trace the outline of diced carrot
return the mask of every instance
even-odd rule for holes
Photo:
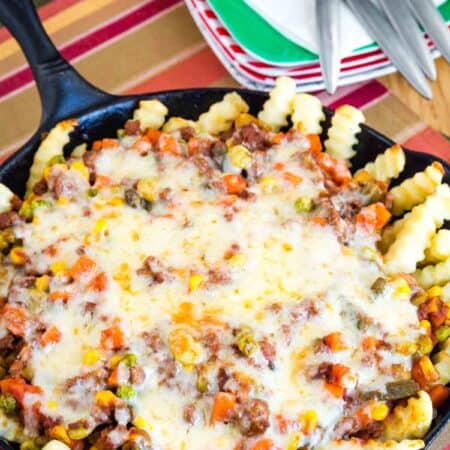
[[[97,140],[92,143],[92,150],[97,151],[102,149],[102,142],[101,140]]]
[[[238,174],[225,174],[222,179],[223,179],[228,194],[234,194],[238,195],[244,191],[245,191],[246,187],[246,182],[244,178],[240,175]]]
[[[227,207],[231,206],[235,203],[238,198],[236,195],[222,195],[217,201],[217,203],[222,206]]]
[[[228,421],[230,419],[235,407],[236,403],[236,397],[234,394],[222,392],[220,392],[215,395],[211,418],[211,423],[224,422]]]
[[[437,385],[432,386],[428,391],[434,407],[437,409],[444,405],[447,400],[450,396],[450,388],[447,387],[441,384],[437,384]]]
[[[342,333],[338,332],[335,332],[328,335],[323,338],[323,341],[325,344],[331,351],[336,352],[346,349],[346,347],[343,341],[342,337]]]
[[[431,361],[428,356],[424,355],[414,361],[411,373],[412,378],[423,388],[427,387],[431,383],[439,379],[439,374],[437,370]]]
[[[74,280],[78,280],[84,275],[94,270],[96,266],[95,262],[87,256],[83,255],[84,256],[80,256],[73,266],[69,269],[69,274]]]
[[[108,385],[111,387],[118,387],[120,383],[120,370],[119,366],[116,366],[114,370],[113,370],[108,378]]]
[[[302,177],[296,175],[291,172],[287,171],[283,173],[283,179],[294,186],[295,186],[299,185],[302,181],[303,180]]]
[[[325,388],[335,397],[337,398],[341,398],[344,396],[345,392],[345,388],[339,385],[326,382],[325,384]]]
[[[272,142],[272,144],[277,145],[282,143],[285,137],[285,134],[283,133],[278,133],[274,135],[273,135],[271,140]]]
[[[328,380],[333,383],[339,383],[339,385],[342,381],[344,376],[350,372],[350,370],[347,366],[340,364],[333,364],[331,368]]]
[[[3,394],[9,394],[13,396],[19,404],[23,404],[24,397],[26,393],[34,394],[38,394],[42,392],[41,388],[37,386],[26,384],[25,380],[21,378],[6,378],[0,381],[0,389]]]
[[[3,306],[0,314],[3,319],[6,323],[7,329],[13,334],[17,336],[23,337],[25,335],[25,331],[28,318],[28,312],[24,308],[7,304]]]
[[[289,425],[289,421],[284,417],[281,415],[276,415],[275,418],[277,425],[277,427],[280,433],[284,434],[288,432]]]
[[[152,129],[148,129],[145,134],[145,135],[152,144],[156,144],[159,140],[162,134],[162,132],[158,130]]]
[[[375,338],[371,336],[367,336],[363,338],[362,343],[362,347],[365,352],[372,352],[376,350],[378,340]]]
[[[102,141],[102,148],[114,148],[119,146],[118,141],[117,139],[109,138],[103,138]]]
[[[262,439],[258,441],[251,447],[251,450],[269,450],[273,449],[273,441],[270,439]]]
[[[326,172],[337,185],[341,186],[351,181],[352,177],[350,172],[345,162],[340,160],[336,160],[326,153],[322,152],[315,156],[317,161],[323,171]]]
[[[309,134],[305,136],[308,138],[310,145],[310,149],[311,153],[315,155],[319,154],[322,150],[322,144],[320,140],[320,137],[316,134]]]
[[[89,286],[90,288],[96,292],[102,292],[106,290],[108,284],[108,280],[106,274],[103,272],[96,276],[90,281]]]
[[[311,217],[310,221],[314,224],[317,225],[323,226],[327,224],[327,219],[323,217],[315,216],[317,217]]]
[[[131,149],[136,150],[139,154],[144,155],[148,153],[152,148],[152,144],[148,138],[144,136],[145,137],[139,137],[133,144]]]
[[[364,208],[357,214],[356,219],[356,223],[364,229],[369,232],[378,231],[382,229],[389,221],[391,217],[391,213],[387,209],[381,202],[377,202]]]
[[[174,155],[180,155],[182,154],[182,150],[180,145],[175,137],[171,135],[167,134],[163,134],[160,136],[159,143],[159,151],[162,153]]]
[[[118,325],[114,325],[111,327],[106,329],[101,332],[101,339],[100,343],[102,348],[106,350],[119,350],[124,347],[125,343],[125,337],[121,329]]]
[[[61,301],[65,303],[70,299],[71,295],[69,292],[65,291],[54,291],[50,293],[50,300],[54,302],[59,301]]]
[[[278,162],[274,164],[274,169],[278,171],[280,171],[284,169],[285,168],[285,164],[281,162]]]
[[[43,347],[44,347],[50,344],[56,343],[60,341],[62,337],[62,335],[58,328],[54,326],[48,328],[42,335],[39,340],[39,344]]]
[[[111,180],[109,177],[102,175],[98,175],[97,173],[95,180],[94,188],[100,189],[108,186],[111,184]]]

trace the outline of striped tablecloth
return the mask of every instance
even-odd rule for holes
[[[236,86],[235,82],[228,74],[205,43],[181,0],[40,0],[40,16],[52,38],[65,57],[90,81],[104,90],[117,94],[138,93],[176,88],[214,86]],[[324,104],[335,107],[346,102],[363,109],[369,125],[410,149],[428,151],[450,162],[450,142],[422,122],[416,113],[408,108],[376,80],[342,88],[334,95],[319,94]],[[12,153],[32,134],[38,123],[40,112],[38,96],[30,72],[18,47],[5,29],[0,29],[0,161]],[[450,443],[450,432],[446,432],[432,450],[440,450]]]

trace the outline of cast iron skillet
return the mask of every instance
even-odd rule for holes
[[[47,132],[59,121],[69,118],[78,118],[78,126],[72,135],[71,141],[65,150],[69,152],[75,146],[82,142],[88,142],[105,137],[116,137],[116,132],[132,114],[139,100],[154,98],[161,100],[169,109],[171,115],[195,119],[213,103],[220,100],[226,93],[232,90],[237,91],[249,104],[252,113],[257,113],[267,97],[266,93],[242,89],[208,88],[166,91],[135,96],[114,96],[98,89],[82,78],[75,69],[64,60],[48,37],[41,24],[31,0],[0,0],[0,20],[11,32],[17,40],[25,54],[34,76],[41,100],[42,110],[40,125],[32,137],[12,156],[0,166],[0,181],[13,190],[17,195],[23,195],[28,174],[34,154],[40,142],[43,133]],[[359,168],[385,150],[393,142],[369,127],[363,125],[357,148],[357,156],[352,160],[353,168]],[[407,164],[402,177],[406,178],[423,169],[433,161],[438,159],[426,153],[407,151]],[[435,425],[425,438],[429,445],[450,420],[450,403],[448,402],[442,414],[435,421]],[[439,160],[445,168],[445,181],[450,184],[450,167],[446,162]],[[325,110],[327,119],[324,125],[324,136],[329,126],[332,110]],[[0,440],[0,448],[11,449],[10,444]]]

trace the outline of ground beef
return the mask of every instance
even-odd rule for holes
[[[188,424],[193,425],[195,421],[195,405],[192,403],[188,403],[183,409],[183,418]]]
[[[208,283],[214,285],[224,284],[228,283],[231,279],[229,273],[224,272],[218,269],[210,269],[208,273]]]
[[[99,151],[90,150],[92,151],[87,151],[83,153],[82,158],[84,163],[88,168],[91,173],[95,173],[95,163],[97,159],[100,155]]]
[[[130,367],[130,382],[134,385],[140,385],[144,383],[146,375],[144,370],[142,366],[138,366],[134,367]]]
[[[257,150],[253,152],[252,161],[250,167],[246,169],[247,177],[249,183],[255,183],[260,179],[264,172],[267,157],[267,153],[265,151]]]
[[[209,178],[213,177],[214,172],[214,168],[212,164],[213,162],[212,160],[206,157],[199,154],[192,156],[191,160],[198,169],[200,173],[201,174],[206,176]]]
[[[102,430],[99,434],[97,438],[94,443],[94,447],[99,450],[114,450],[118,448],[126,442],[129,433],[125,425],[119,425],[113,428],[109,427]]]
[[[248,123],[240,128],[236,129],[233,134],[231,138],[234,144],[239,144],[243,145],[249,149],[250,151],[263,150],[271,146],[270,138],[269,137],[268,132],[260,128],[254,123]]]
[[[33,187],[33,193],[39,196],[40,195],[42,195],[47,192],[48,188],[47,182],[44,177],[41,180],[36,183],[35,184]]]
[[[172,281],[174,278],[173,274],[170,272],[170,268],[165,265],[159,258],[152,256],[148,256],[145,260],[142,267],[137,271],[138,275],[149,277],[150,281],[150,285],[156,284],[160,284],[167,281]]]
[[[267,338],[263,338],[259,343],[261,350],[262,353],[264,357],[267,361],[269,365],[270,368],[274,368],[274,363],[276,356],[276,349],[275,345],[270,342],[269,342]]]
[[[264,433],[270,424],[269,417],[269,406],[264,400],[258,399],[250,399],[238,406],[237,417],[237,423],[242,433],[247,436],[255,436]]]
[[[154,331],[150,332],[145,332],[141,335],[145,343],[150,347],[153,352],[158,352],[162,349],[164,345],[159,332],[157,331]]]
[[[14,211],[7,211],[9,212],[0,213],[0,230],[3,230],[10,227],[16,223],[19,219],[19,218],[18,214]]]
[[[131,136],[140,134],[140,121],[138,120],[127,120],[127,121],[124,126],[125,135]]]
[[[220,340],[218,334],[213,330],[207,330],[202,339],[202,341],[205,346],[209,352],[211,356],[216,357],[221,347]]]
[[[178,131],[180,134],[181,139],[186,140],[184,141],[189,141],[189,139],[195,135],[195,130],[193,127],[187,126],[179,129]]]

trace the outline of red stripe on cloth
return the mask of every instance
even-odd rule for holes
[[[116,20],[78,39],[64,47],[60,50],[62,54],[67,60],[71,61],[81,56],[91,50],[133,28],[171,7],[181,2],[183,0],[150,0],[140,7],[127,14],[121,16]],[[0,80],[0,98],[16,90],[21,88],[33,80],[31,70],[26,67]]]
[[[56,14],[62,10],[82,0],[54,0],[49,3],[39,8],[38,12],[40,17],[41,21],[45,20]],[[6,28],[0,28],[0,43],[12,37]]]
[[[416,135],[410,138],[405,142],[401,144],[412,150],[420,151],[432,154],[450,162],[450,142],[437,132],[428,127]]]
[[[331,109],[335,109],[341,105],[348,104],[358,108],[361,108],[376,99],[387,93],[388,91],[382,84],[375,80],[373,80],[362,87],[340,98],[328,105]]]
[[[158,91],[176,88],[178,89],[200,87],[210,85],[224,77],[227,73],[225,69],[220,62],[215,56],[209,47],[206,47],[189,56],[156,75],[149,78],[130,89],[125,94],[133,94]],[[202,70],[197,70],[200,66]]]

